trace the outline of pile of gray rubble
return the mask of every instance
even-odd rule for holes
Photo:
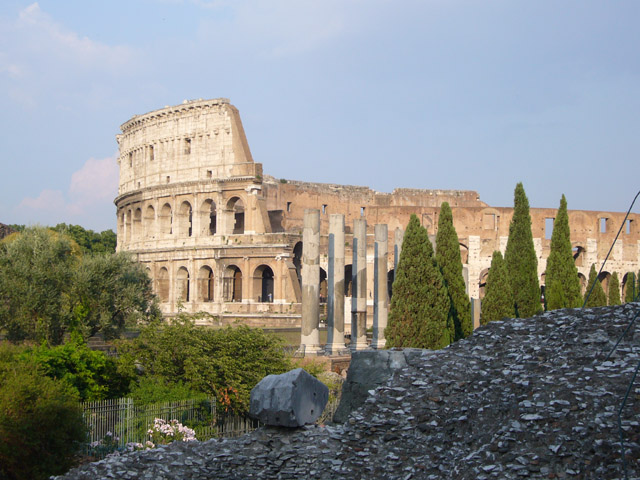
[[[343,422],[327,425],[313,425],[295,429],[264,427],[241,438],[172,444],[165,447],[111,458],[75,469],[62,478],[73,479],[122,478],[174,479],[317,478],[478,479],[501,478],[569,478],[602,479],[624,478],[618,427],[618,411],[640,357],[640,347],[635,325],[609,360],[605,361],[606,354],[640,308],[639,304],[582,310],[558,310],[528,319],[508,319],[477,329],[471,337],[439,351],[407,350],[356,353],[344,388],[344,400],[336,416]],[[632,388],[621,421],[629,478],[640,477],[640,378]]]

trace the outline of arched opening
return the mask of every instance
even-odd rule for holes
[[[254,272],[254,293],[259,292],[257,300],[258,302],[269,303],[273,303],[274,293],[274,274],[272,269],[266,265],[259,265]]]
[[[142,212],[141,208],[137,208],[134,212],[133,221],[133,235],[136,237],[140,237],[142,232]]]
[[[479,297],[480,299],[484,298],[485,294],[486,284],[488,276],[489,269],[487,268],[483,270],[482,270],[479,276]]]
[[[609,283],[611,276],[612,275],[608,272],[604,271],[598,275],[598,278],[607,297],[608,299],[609,291]]]
[[[178,270],[176,279],[177,283],[176,288],[177,286],[177,294],[176,299],[180,301],[186,302],[190,302],[190,295],[189,274],[188,270],[184,267],[180,267]]]
[[[352,276],[352,264],[347,264],[349,265],[345,265],[344,276],[345,292],[345,296],[347,297],[351,297],[352,295],[352,285],[353,281]]]
[[[205,302],[210,302],[214,300],[214,279],[213,270],[208,266],[202,266],[198,273],[198,300]]]
[[[391,300],[393,289],[393,282],[395,278],[395,270],[393,269],[388,272],[387,276],[388,296],[389,301]]]
[[[230,265],[225,270],[223,281],[223,296],[225,302],[242,302],[242,273],[238,266]]]
[[[297,278],[301,287],[301,278],[302,256],[303,242],[300,241],[295,244],[293,251],[294,256],[293,257],[293,263],[295,267],[296,271]]]
[[[467,246],[461,243],[459,244],[460,248],[461,262],[464,265],[468,264],[468,259],[469,251]]]
[[[210,199],[206,199],[203,203],[201,207],[200,214],[202,230],[202,235],[215,235],[217,230],[217,218],[216,205],[214,201]]]
[[[233,225],[232,234],[243,234],[245,226],[245,216],[244,205],[242,201],[239,197],[233,197],[228,201],[227,206],[227,210],[231,212],[233,220]]]
[[[171,207],[169,203],[165,203],[161,209],[159,217],[160,229],[160,233],[166,235],[172,234],[172,211]]]
[[[155,232],[154,230],[155,224],[155,211],[153,206],[149,205],[145,210],[144,221],[143,223],[144,227],[144,234],[146,238],[150,238],[154,236]]]
[[[131,241],[132,225],[132,210],[128,209],[126,213],[126,235],[125,237],[127,242]]]
[[[166,267],[161,267],[158,273],[156,288],[157,293],[158,297],[161,302],[167,302],[169,299],[169,291],[170,287],[169,280],[169,275],[168,271]]]
[[[584,296],[585,294],[587,281],[586,277],[582,273],[578,273],[579,283],[580,283],[581,295]]]
[[[319,268],[319,303],[327,303],[328,290],[327,273],[323,268]]]
[[[572,249],[573,259],[574,257],[574,262],[577,267],[583,266],[584,255],[585,249],[581,246],[574,246]]]
[[[183,201],[180,207],[178,219],[179,227],[179,234],[182,236],[192,236],[192,208],[190,203],[186,201]]]

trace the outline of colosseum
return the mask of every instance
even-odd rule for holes
[[[468,293],[472,299],[481,299],[493,250],[505,250],[513,208],[488,206],[475,191],[396,189],[391,193],[377,192],[367,187],[323,184],[273,178],[263,173],[262,164],[253,161],[238,110],[225,99],[189,101],[134,117],[123,124],[118,138],[120,177],[116,203],[118,250],[130,252],[147,268],[164,314],[170,316],[179,311],[211,313],[209,322],[220,324],[235,322],[274,328],[300,326],[301,304],[300,274],[304,209],[315,208],[321,212],[320,303],[326,300],[327,236],[329,213],[344,213],[347,236],[345,258],[352,258],[351,226],[355,218],[367,219],[368,277],[373,273],[373,225],[386,223],[392,238],[396,229],[405,227],[414,212],[434,239],[441,203],[449,201],[459,239]],[[575,261],[584,287],[591,263],[600,267],[620,227],[622,232],[600,277],[606,290],[612,272],[618,272],[624,295],[627,273],[639,271],[640,243],[637,214],[631,214],[623,226],[625,213],[569,210],[569,219]],[[532,225],[540,282],[543,287],[555,208],[531,208]],[[345,309],[350,312],[351,287],[347,279]],[[372,305],[373,278],[368,279],[368,304]],[[392,280],[394,260],[390,254],[387,269]],[[345,265],[345,278],[350,279],[351,264]]]

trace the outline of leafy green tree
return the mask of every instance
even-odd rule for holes
[[[64,235],[41,227],[31,227],[2,239],[0,245],[0,328],[9,340],[16,342],[26,340],[55,345],[62,343],[65,333],[79,330],[86,338],[101,331],[107,339],[115,336],[128,324],[157,317],[159,312],[154,300],[150,279],[141,266],[122,254],[87,254],[83,256],[77,244]]]
[[[135,262],[125,253],[107,255],[84,255],[75,272],[70,290],[70,297],[74,307],[74,324],[82,333],[85,338],[101,333],[106,339],[117,338],[126,327],[161,317],[153,294],[151,281],[141,264]]]
[[[450,316],[453,329],[450,333],[453,342],[468,336],[473,332],[473,326],[471,318],[471,307],[469,298],[466,292],[466,288],[462,271],[463,267],[460,252],[460,245],[457,233],[453,224],[452,212],[448,203],[444,202],[441,206],[436,239],[436,260],[443,277],[450,301]]]
[[[522,183],[517,183],[514,194],[514,214],[510,225],[509,234],[505,255],[505,259],[512,291],[514,296],[516,316],[520,318],[530,317],[541,312],[540,295],[540,288],[537,275],[537,259],[533,242],[529,204]]]
[[[608,305],[621,305],[620,289],[620,285],[618,276],[617,272],[613,272],[609,282],[608,295]]]
[[[45,341],[55,345],[61,343],[70,320],[70,304],[66,293],[73,277],[73,270],[79,259],[73,252],[72,244],[66,237],[41,227],[32,227],[19,234],[14,234],[4,239],[0,245],[0,327],[10,341],[19,341],[29,339],[39,342]]]
[[[547,261],[546,276],[546,286],[545,293],[547,309],[552,310],[562,308],[579,308],[582,304],[582,298],[578,273],[573,257],[570,235],[566,197],[562,195],[559,208],[554,222],[549,256]]]
[[[389,321],[385,333],[388,347],[412,347],[438,349],[446,346],[451,342],[450,330],[447,324],[450,308],[450,302],[442,275],[435,261],[433,249],[426,230],[421,226],[416,215],[412,214],[404,236],[402,250],[395,277],[389,315]]]
[[[0,374],[0,479],[46,479],[53,475],[64,474],[74,463],[81,447],[86,440],[87,433],[82,411],[76,395],[65,383],[45,376],[32,364],[17,362]]]
[[[605,306],[607,305],[607,300],[606,295],[600,281],[597,276],[598,274],[593,263],[590,270],[589,277],[587,287],[585,294],[586,306],[587,308]],[[592,291],[591,292],[592,287],[595,283]],[[589,295],[590,290],[591,294]]]
[[[117,240],[116,235],[112,230],[106,230],[99,233],[92,230],[86,229],[78,225],[68,225],[64,223],[60,223],[51,229],[68,236],[78,244],[84,253],[115,253]]]
[[[119,356],[122,372],[129,373],[142,372],[139,378],[140,389],[150,387],[144,382],[154,382],[160,386],[174,390],[185,388],[195,392],[215,396],[222,407],[237,411],[247,411],[251,389],[266,375],[282,373],[290,369],[291,363],[285,355],[279,338],[262,330],[243,326],[213,329],[195,325],[192,316],[181,314],[171,323],[154,322],[142,329],[141,334],[134,340],[120,341]]]
[[[91,350],[77,334],[70,342],[51,348],[44,345],[26,350],[21,357],[37,366],[41,372],[51,378],[58,379],[67,385],[81,401],[93,401],[121,397],[127,394],[131,378],[118,372],[115,360],[109,357],[103,352]]]
[[[485,295],[482,301],[480,320],[481,325],[485,325],[491,321],[500,320],[506,317],[511,318],[515,318],[514,301],[510,286],[506,264],[500,251],[494,251],[485,289]]]
[[[627,275],[627,279],[625,283],[625,303],[633,302],[637,294],[636,277],[634,272],[629,272]]]

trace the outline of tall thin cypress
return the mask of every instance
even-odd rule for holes
[[[500,251],[494,251],[485,289],[486,293],[482,301],[480,321],[481,325],[484,325],[491,321],[500,320],[506,317],[511,318],[515,317],[514,303],[505,262]]]
[[[608,295],[608,305],[621,305],[620,289],[620,285],[618,276],[617,272],[613,272],[609,282]]]
[[[607,306],[607,300],[606,295],[600,281],[597,276],[597,272],[594,264],[592,264],[589,275],[589,277],[586,291],[585,292],[585,298],[589,295],[585,306],[589,308],[594,307]],[[592,291],[591,290],[594,283],[596,284]],[[590,290],[591,294],[589,294]]]
[[[448,203],[444,202],[441,206],[436,237],[436,260],[443,277],[450,301],[450,310],[452,342],[471,335],[473,328],[471,317],[471,307],[469,298],[466,292],[466,288],[462,271],[463,269],[460,251],[459,239],[453,223],[452,211]]]
[[[447,323],[450,307],[450,302],[442,276],[435,261],[433,249],[426,230],[422,227],[416,215],[412,215],[405,233],[400,257],[393,285],[393,295],[391,301],[388,326],[385,331],[388,347],[412,347],[437,349],[447,346],[450,342],[450,335]]]
[[[546,274],[546,300],[548,310],[563,308],[577,308],[583,304],[577,268],[573,258],[567,209],[567,202],[563,193],[554,223],[551,239],[550,253],[547,261]]]
[[[625,303],[633,302],[635,298],[636,290],[635,273],[630,271],[627,275],[627,279],[625,283]]]
[[[514,304],[516,316],[522,318],[533,316],[541,311],[540,294],[540,288],[537,273],[537,259],[533,241],[529,203],[522,184],[517,183],[514,194],[514,214],[510,225],[508,241],[505,253],[505,258],[509,279],[514,297]]]

